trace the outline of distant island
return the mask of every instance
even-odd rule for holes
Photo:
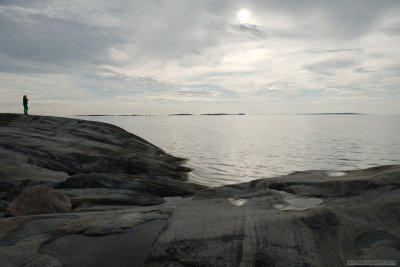
[[[217,116],[232,115],[247,115],[244,113],[237,113],[233,114],[229,113],[207,113],[205,114],[201,114],[199,115],[208,116]]]
[[[366,115],[368,114],[362,113],[354,113],[348,112],[345,112],[341,113],[299,113],[295,115]]]
[[[175,114],[169,114],[169,116],[192,116],[195,114],[185,113],[179,113]]]
[[[130,114],[132,115],[126,114],[121,114],[117,115],[109,114],[79,114],[81,115],[76,115],[74,116],[85,117],[100,117],[117,116],[155,116],[153,115],[142,115]]]
[[[197,115],[204,116],[219,116],[240,115],[248,115],[244,113],[204,113],[200,114],[184,113],[171,113],[173,114],[164,115],[157,114],[159,115],[151,114],[144,115],[132,114],[83,114],[75,115],[73,116],[82,117],[120,117],[124,116],[126,117],[130,116],[134,117],[139,116],[199,116]],[[363,113],[341,112],[343,113],[338,112],[336,113],[307,113],[285,114],[256,114],[259,115],[368,115],[370,114]]]
[[[74,116],[81,117],[105,117],[116,116],[114,117],[123,116],[166,116],[164,115],[146,115],[126,114],[121,114],[117,115],[109,114],[80,114]],[[214,116],[233,115],[247,115],[244,113],[208,113],[204,114],[200,114],[198,115],[207,116]],[[194,116],[197,114],[185,113],[177,113],[173,114],[168,114],[168,116]]]

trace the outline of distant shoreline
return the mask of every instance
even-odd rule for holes
[[[217,116],[234,115],[238,115],[242,116],[243,115],[247,115],[244,113],[207,113],[201,114],[181,113],[175,113],[177,114],[159,115],[142,115],[130,114],[132,115],[126,114],[115,115],[111,114],[110,115],[106,114],[86,114],[88,115],[82,114],[78,115],[74,115],[72,116],[87,117],[97,117],[116,116]]]
[[[285,114],[256,114],[234,113],[203,113],[199,114],[185,113],[163,114],[149,114],[145,115],[133,114],[85,114],[73,115],[71,116],[84,117],[130,117],[151,116],[232,116],[237,115],[235,116],[252,115],[374,115],[372,114],[362,113],[344,112],[342,113],[338,112],[336,113],[307,113]]]
[[[369,115],[371,114],[361,113],[354,113],[348,112],[345,112],[341,113],[299,113],[295,115]]]

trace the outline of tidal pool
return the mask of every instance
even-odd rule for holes
[[[331,172],[327,173],[329,175],[327,176],[335,177],[339,177],[347,175],[347,173],[345,172]]]
[[[314,208],[318,208],[323,206],[323,201],[319,198],[312,198],[300,197],[288,196],[290,197],[286,197],[285,201],[288,203],[284,204],[275,204],[274,207],[276,209],[286,211],[299,211]]]
[[[228,200],[227,198],[228,202],[235,206],[241,206],[245,205],[248,201],[248,199],[242,199],[228,198]]]
[[[103,236],[88,236],[76,234],[67,235],[57,239],[43,246],[40,253],[46,253],[60,260],[63,265],[72,266],[94,266],[98,267],[103,266],[144,266],[146,255],[152,244],[160,232],[167,222],[167,220],[157,219],[142,224],[135,228],[133,231]]]

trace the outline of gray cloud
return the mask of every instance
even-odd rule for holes
[[[371,73],[375,71],[370,70],[360,67],[353,70],[355,73]]]
[[[268,35],[261,30],[259,28],[257,25],[249,24],[240,24],[238,25],[231,25],[230,28],[230,32],[234,34],[235,35],[237,34],[244,35],[251,39],[266,39]]]
[[[388,27],[382,30],[384,33],[390,36],[396,37],[400,36],[400,27],[399,25],[395,26],[397,25],[389,27]]]
[[[309,28],[310,31],[321,36],[333,38],[355,38],[369,31],[376,21],[380,19],[388,13],[398,12],[400,3],[396,0],[380,1],[366,0],[368,1],[356,0],[350,2],[346,0],[327,1],[311,0],[300,1],[294,0],[281,1],[267,0],[254,1],[254,6],[259,11],[272,11],[275,13],[285,14],[296,20],[298,24]]]
[[[0,40],[0,51],[12,59],[63,65],[90,64],[100,64],[108,61],[108,50],[113,44],[117,44],[121,40],[113,29],[102,27],[81,24],[77,22],[51,18],[41,15],[29,15],[30,24],[20,20],[20,18],[10,18],[0,14],[0,35],[5,37]]]
[[[259,96],[283,99],[289,95],[310,94],[310,90],[323,101],[323,94],[316,94],[315,88],[327,87],[340,89],[331,91],[341,98],[340,88],[358,88],[366,96],[379,93],[376,84],[383,91],[395,92],[399,86],[397,76],[400,57],[399,47],[400,1],[353,0],[324,1],[314,0],[299,1],[295,0],[279,1],[272,0],[230,1],[208,0],[203,1],[165,0],[134,1],[80,0],[63,1],[49,0],[0,0],[0,78],[4,81],[0,87],[0,98],[7,99],[21,90],[37,90],[37,96],[45,97],[49,89],[59,87],[53,92],[54,98],[68,98],[68,91],[79,92],[87,98],[100,98],[117,106],[120,100],[128,103],[140,97],[149,101],[156,99],[172,99],[179,102],[179,96],[186,101],[238,98],[246,103],[247,99],[255,100]],[[237,14],[240,9],[247,9],[251,15],[246,23],[238,19]]]
[[[323,62],[318,62],[313,64],[307,65],[304,68],[307,70],[320,74],[334,76],[336,71],[341,71],[345,68],[350,68],[355,65],[356,65],[356,61],[349,59],[330,59],[332,60],[321,61]]]
[[[334,49],[318,50],[311,50],[307,52],[318,54],[329,53],[349,52],[361,52],[361,49],[353,48],[337,48],[339,49]]]

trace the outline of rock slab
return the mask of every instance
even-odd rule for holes
[[[11,216],[18,216],[33,215],[42,214],[63,213],[71,211],[71,202],[68,196],[67,196],[61,192],[59,192],[54,189],[47,186],[42,185],[38,185],[29,188],[25,190],[15,198],[7,208],[7,214]]]
[[[164,203],[163,197],[184,196],[189,196],[206,187],[187,182],[187,174],[190,169],[181,165],[185,160],[168,154],[164,151],[143,139],[116,126],[104,123],[69,118],[42,116],[26,116],[18,114],[0,114],[0,218],[5,216],[5,207],[18,195],[24,190],[35,185],[46,185],[61,192],[68,191],[68,196],[72,195],[72,212],[77,208],[82,212],[82,207],[99,210],[101,206],[143,206]],[[90,198],[85,197],[86,192],[90,192]]]
[[[176,208],[165,229],[154,244],[147,258],[146,266],[336,266],[347,266],[347,260],[360,260],[385,259],[400,263],[400,165],[395,166],[382,166],[362,170],[346,171],[342,177],[332,177],[328,171],[314,171],[300,172],[281,177],[256,180],[252,182],[202,190],[193,197],[192,201]]]
[[[105,266],[116,265],[142,266],[149,249],[166,223],[177,204],[172,199],[192,196],[205,187],[185,181],[190,169],[181,165],[185,160],[168,154],[147,141],[116,126],[104,123],[69,118],[12,114],[0,114],[0,266]],[[60,203],[59,195],[70,197],[65,206]],[[48,214],[63,211],[68,213]]]

